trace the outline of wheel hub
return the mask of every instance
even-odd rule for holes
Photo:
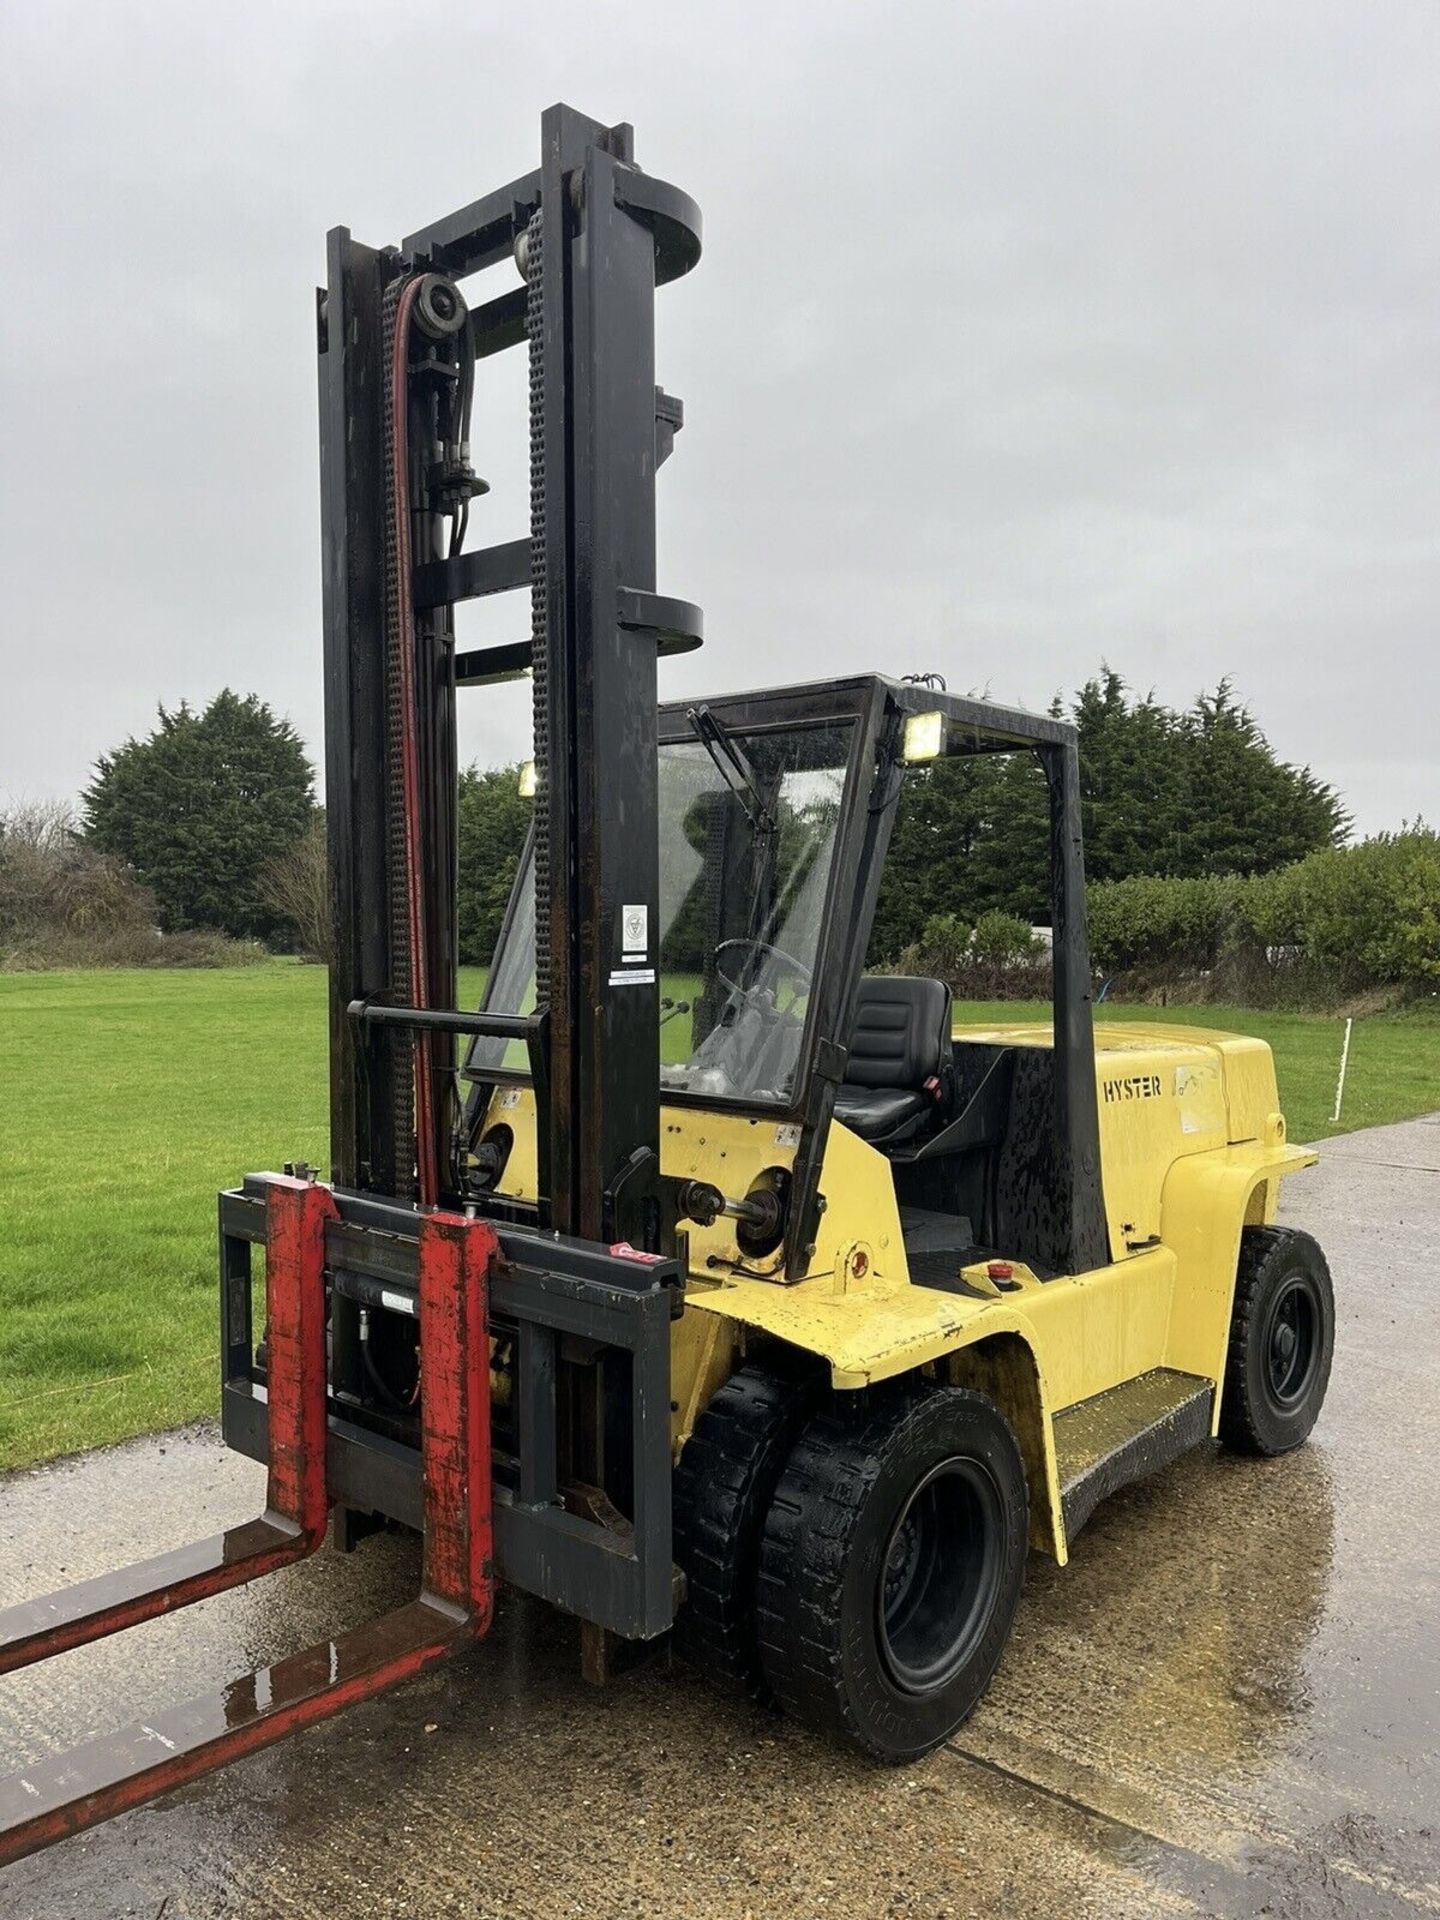
[[[988,1467],[980,1460],[958,1456],[934,1466],[912,1491],[892,1529],[877,1583],[876,1606],[880,1651],[892,1682],[905,1693],[924,1694],[942,1689],[969,1659],[990,1622],[1002,1581],[1004,1525],[1001,1495]]]
[[[908,1511],[893,1538],[884,1573],[884,1606],[887,1616],[892,1613],[911,1583],[919,1560],[920,1534],[912,1513]]]
[[[1286,1411],[1298,1403],[1308,1389],[1320,1350],[1320,1320],[1317,1302],[1303,1275],[1294,1275],[1277,1293],[1271,1311],[1266,1348],[1266,1386],[1274,1405]]]

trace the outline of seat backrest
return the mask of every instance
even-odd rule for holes
[[[951,994],[947,986],[935,979],[901,976],[863,976],[860,983],[845,1075],[845,1083],[858,1087],[921,1090],[930,1079],[944,1076],[951,1054]]]

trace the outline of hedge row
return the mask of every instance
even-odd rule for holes
[[[1440,834],[1418,825],[1346,848],[1322,851],[1268,874],[1170,879],[1139,877],[1092,885],[1087,892],[1091,947],[1096,966],[1107,973],[1158,965],[1205,970],[1235,956],[1265,957],[1273,964],[1294,958],[1322,968],[1347,985],[1433,985],[1440,977]]]
[[[265,957],[256,943],[236,941],[209,929],[162,935],[155,899],[119,858],[99,852],[79,838],[69,809],[64,804],[19,804],[0,814],[0,972],[89,967],[215,967],[247,964]]]

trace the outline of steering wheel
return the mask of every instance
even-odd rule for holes
[[[755,957],[766,956],[780,963],[784,970],[781,977],[791,979],[802,990],[808,992],[813,980],[812,970],[803,963],[772,944],[756,938],[738,937],[720,942],[713,951],[712,962],[717,980],[733,995],[744,998],[755,988],[742,988],[719,964],[720,956],[731,949],[744,948]],[[800,996],[792,994],[792,1000]]]

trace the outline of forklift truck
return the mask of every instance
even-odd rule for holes
[[[1279,1179],[1315,1159],[1287,1142],[1269,1049],[1255,1040],[1170,1026],[1093,1027],[1075,733],[1065,723],[878,674],[660,705],[658,660],[701,644],[700,609],[656,590],[655,487],[684,411],[654,380],[654,294],[699,259],[700,212],[683,192],[637,167],[631,134],[557,105],[542,117],[540,167],[381,250],[334,231],[319,305],[327,807],[337,956],[330,977],[331,1166],[252,1175],[219,1199],[222,1424],[226,1444],[267,1465],[267,1509],[258,1521],[0,1614],[0,1673],[79,1645],[393,1523],[423,1534],[423,1588],[410,1606],[0,1784],[0,1862],[16,1858],[395,1685],[487,1631],[500,1581],[578,1616],[587,1672],[602,1676],[617,1645],[668,1635],[709,1673],[888,1763],[915,1760],[949,1736],[982,1696],[1010,1632],[1031,1547],[1063,1561],[1099,1499],[1212,1437],[1252,1454],[1282,1453],[1307,1437],[1326,1389],[1334,1331],[1330,1277],[1312,1239],[1274,1226]],[[957,1026],[945,982],[864,972],[888,841],[905,785],[945,754],[1031,754],[1049,789],[1053,1021]],[[478,1012],[459,1008],[456,984],[456,704],[463,692],[529,674],[534,697],[534,821]],[[523,344],[530,378],[530,538],[466,548],[487,485],[471,464],[470,413],[480,363]],[[530,637],[461,647],[455,606],[528,590]]]

